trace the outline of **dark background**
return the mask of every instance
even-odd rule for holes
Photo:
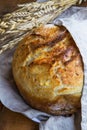
[[[8,12],[10,12],[16,9],[17,8],[17,4],[29,2],[32,2],[36,0],[0,0],[0,16]]]

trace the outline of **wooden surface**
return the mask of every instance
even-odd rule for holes
[[[4,107],[3,107],[1,111],[0,112],[0,130],[39,130],[39,125],[36,123],[32,121],[20,114],[15,112],[13,112]]]
[[[0,102],[0,111],[1,111],[3,106],[2,105]]]
[[[18,113],[13,112],[4,107],[3,108],[0,102],[0,130],[39,130],[39,125],[36,123],[30,120],[22,115]],[[22,3],[34,1],[36,0],[13,0],[15,1],[9,0],[0,0],[0,16],[1,16],[6,13],[10,12],[16,9],[17,5],[17,4]],[[86,2],[81,5],[83,6],[87,6],[87,2]]]

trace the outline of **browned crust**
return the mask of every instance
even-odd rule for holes
[[[21,85],[17,84],[18,87],[20,92],[24,99],[31,107],[41,111],[44,112],[49,113],[47,114],[58,115],[67,115],[72,114],[76,112],[77,112],[77,111],[81,106],[81,93],[73,94],[61,95],[57,97],[58,98],[53,101],[52,102],[47,100],[40,100],[40,98],[37,98],[33,97],[23,89],[22,89],[23,87]]]
[[[74,41],[69,33],[64,27],[60,27],[54,26],[48,27],[48,25],[44,26],[42,26],[33,30],[31,34],[27,35],[20,43],[14,55],[13,62],[13,74],[18,88],[20,92],[25,99],[32,107],[45,112],[56,115],[61,115],[70,114],[76,111],[80,106],[80,102],[81,94],[83,83],[83,64],[81,56],[79,51]]]

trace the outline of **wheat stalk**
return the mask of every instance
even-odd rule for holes
[[[26,33],[30,31],[34,28],[40,25],[40,24],[44,24],[48,23],[58,16],[59,15],[64,11],[71,6],[76,4],[78,1],[79,0],[49,0],[51,1],[41,3],[35,2],[24,4],[18,5],[19,9],[11,13],[4,15],[2,19],[0,19],[0,54],[4,52],[5,50],[13,48],[26,34]],[[80,3],[83,0],[79,1]]]

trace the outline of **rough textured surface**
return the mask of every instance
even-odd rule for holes
[[[13,67],[13,74],[18,88],[20,92],[24,98],[32,107],[51,114],[57,115],[61,115],[70,114],[76,111],[80,106],[80,99],[83,83],[83,69],[82,60],[79,51],[74,42],[74,41],[69,33],[64,27],[60,27],[54,26],[49,24],[49,25],[42,26],[33,30],[31,34],[28,35],[20,42],[18,47],[14,55],[12,69]]]

